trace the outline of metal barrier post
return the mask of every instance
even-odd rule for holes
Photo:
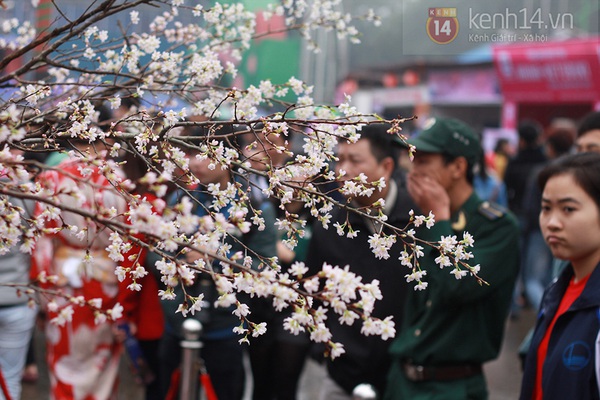
[[[198,354],[199,350],[202,346],[200,339],[202,328],[202,324],[198,321],[194,319],[186,319],[183,324],[183,330],[184,340],[181,341],[182,353],[181,376],[180,400],[193,400],[197,392],[198,372]]]

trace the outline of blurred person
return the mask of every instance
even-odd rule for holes
[[[504,179],[507,189],[509,208],[519,219],[523,218],[523,214],[522,205],[527,181],[532,169],[545,163],[547,159],[540,141],[542,131],[542,127],[536,121],[526,120],[520,123],[518,127],[519,143],[518,151],[515,157],[508,162],[505,173]]]
[[[596,152],[600,153],[600,111],[595,111],[586,115],[579,125],[577,132],[577,137],[575,143],[577,152]]]
[[[292,314],[293,306],[277,312],[274,308],[272,297],[262,298],[255,297],[249,300],[254,322],[266,322],[268,327],[267,332],[256,338],[251,338],[248,349],[253,380],[253,400],[292,400],[296,399],[299,380],[311,345],[307,331],[294,335],[283,328],[284,320]],[[249,133],[243,136],[243,153],[254,169],[263,172],[282,167],[289,161],[294,161],[288,159],[289,147],[293,137],[293,131],[290,127],[285,133],[266,133],[263,129],[255,134]],[[289,215],[295,215],[293,226],[304,231],[304,236],[296,238],[297,244],[292,250],[283,241],[286,237],[286,233],[283,229],[276,242],[277,256],[283,271],[287,271],[294,262],[305,261],[308,243],[312,235],[312,217],[302,201],[297,199],[282,205],[275,196],[269,200],[275,208],[277,219],[286,220]],[[261,189],[259,196],[264,196],[262,189],[269,187],[265,176],[251,173],[248,179],[251,185],[255,184],[254,190]],[[290,180],[291,184],[302,185],[309,177],[294,176]]]
[[[510,160],[507,166],[504,179],[507,189],[509,209],[516,215],[521,230],[519,246],[521,253],[521,263],[525,258],[525,250],[528,246],[524,232],[525,222],[528,218],[535,218],[536,215],[526,215],[526,210],[523,209],[523,198],[525,194],[528,180],[532,170],[546,163],[547,159],[543,147],[540,142],[542,131],[541,125],[535,121],[529,120],[524,120],[518,125],[519,142],[519,146],[517,154],[514,158]],[[526,299],[524,293],[524,283],[519,276],[515,289],[511,311],[511,318],[518,318],[522,308],[526,306]]]
[[[542,236],[539,224],[539,216],[541,209],[541,190],[536,183],[540,172],[545,165],[541,165],[532,170],[527,183],[522,206],[524,216],[522,230],[525,245],[524,256],[521,266],[521,274],[523,282],[524,293],[527,301],[536,311],[539,307],[545,287],[550,283],[552,272],[552,255]],[[563,125],[551,125],[544,145],[549,161],[570,153],[573,147],[575,131]]]
[[[595,152],[600,153],[600,112],[592,112],[585,116],[577,128],[575,143],[575,149],[577,153],[586,152]],[[551,264],[551,274],[548,282],[554,280],[567,266],[568,262],[554,257]],[[530,346],[533,333],[533,328],[526,335],[519,347],[519,356],[524,368],[525,359]],[[541,190],[535,179],[530,185],[535,184],[534,186],[538,193],[538,227],[539,225],[539,213],[541,210]],[[544,242],[545,250],[551,253],[547,245]],[[538,296],[539,301],[536,310],[538,309],[542,299]],[[557,143],[565,143],[565,139],[557,141]],[[535,256],[535,252],[531,251],[531,257]],[[563,153],[566,153],[566,146],[561,146],[565,149]],[[545,255],[542,252],[542,258]]]
[[[288,158],[289,147],[292,140],[293,128],[289,127],[283,132],[269,132],[260,125],[254,128],[252,133],[249,133],[243,136],[245,146],[242,151],[251,163],[253,168],[262,171],[270,169],[274,167],[282,166]]]
[[[36,330],[36,326],[35,325],[29,342],[25,364],[25,367],[22,374],[22,383],[33,383],[37,381],[39,377],[39,370],[36,358],[34,342],[34,338]],[[40,163],[44,163],[47,154],[34,151],[24,151],[23,156],[24,160],[32,160]],[[28,172],[30,173],[30,179],[34,180],[37,174],[41,171],[36,168],[30,168]]]
[[[124,119],[128,117],[136,114],[139,110],[142,104],[141,100],[137,97],[135,97],[126,93],[123,93],[120,98],[120,102],[118,106],[112,112],[112,120],[117,121]],[[124,130],[124,126],[117,125],[117,130]]]
[[[449,269],[458,267],[454,262],[442,269],[438,264],[439,250],[428,246],[419,260],[420,267],[427,272],[423,279],[429,284],[424,291],[411,290],[404,305],[404,319],[389,350],[393,361],[388,375],[387,388],[384,399],[486,399],[488,395],[482,364],[497,357],[501,347],[505,321],[509,310],[514,284],[519,269],[518,225],[514,216],[504,208],[479,198],[472,187],[474,167],[482,153],[478,137],[465,123],[452,118],[439,118],[428,121],[423,132],[407,141],[416,147],[412,170],[408,176],[408,191],[419,208],[425,213],[431,211],[435,216],[435,223],[430,229],[418,228],[415,236],[423,240],[436,243],[443,237],[455,237],[460,241],[468,231],[474,241],[474,247],[468,251],[474,256],[467,262],[472,266],[481,266],[477,275],[489,284],[480,285],[463,267],[455,274],[466,277],[459,281]]]
[[[509,161],[514,155],[514,151],[513,147],[508,139],[504,138],[498,139],[494,148],[493,155],[493,168],[497,175],[500,180],[504,180],[505,171]]]
[[[362,278],[363,282],[379,281],[382,298],[376,302],[372,315],[381,319],[391,315],[397,325],[401,320],[404,301],[408,288],[405,276],[406,270],[395,257],[376,259],[369,244],[369,236],[381,231],[390,235],[391,230],[368,218],[334,205],[330,224],[350,225],[357,236],[351,239],[337,234],[334,228],[325,229],[320,222],[315,223],[306,261],[312,275],[321,270],[324,263],[341,267],[348,266],[349,270]],[[376,190],[369,196],[349,197],[345,199],[349,204],[366,212],[376,212],[372,205],[382,199],[386,200],[383,212],[388,218],[386,222],[395,227],[404,228],[409,221],[409,210],[417,211],[406,190],[404,176],[398,170],[397,163],[401,149],[393,140],[394,136],[388,133],[389,125],[369,125],[362,128],[360,138],[355,144],[341,140],[338,145],[338,161],[335,166],[336,174],[345,171],[344,179],[351,180],[364,173],[367,182],[374,182],[384,177],[386,185],[381,191]],[[361,325],[357,323],[349,326],[340,322],[337,315],[330,309],[326,323],[332,334],[332,341],[344,343],[345,353],[334,360],[326,359],[327,374],[322,383],[318,400],[350,400],[353,389],[360,384],[371,384],[381,395],[385,389],[385,377],[390,361],[388,353],[390,342],[378,336],[366,336],[361,333]],[[404,247],[399,239],[390,249],[390,254],[398,254]]]
[[[600,269],[598,265],[600,261],[600,155],[595,153],[581,153],[560,158],[543,169],[539,176],[539,184],[542,190],[542,209],[539,219],[544,238],[556,258],[565,260],[569,263],[556,280],[545,291],[524,370],[520,399],[597,399],[600,386],[598,371],[600,364],[598,346],[598,337],[600,333],[600,320],[599,316],[600,302]]]
[[[276,133],[267,132],[261,123],[252,128],[249,132],[239,136],[239,142],[242,148],[242,154],[249,163],[251,167],[259,173],[251,173],[247,174],[252,192],[255,197],[269,198],[262,192],[268,189],[268,180],[265,176],[261,174],[274,168],[282,166],[288,156],[289,146],[291,141],[292,129],[288,128],[285,133],[280,132]],[[241,127],[238,131],[242,131]]]
[[[117,398],[117,375],[122,346],[115,334],[115,324],[109,319],[103,320],[93,307],[73,305],[67,298],[55,296],[43,299],[41,313],[47,322],[45,328],[47,362],[50,375],[51,395],[53,399],[85,398],[90,400]],[[107,248],[111,243],[109,230],[85,216],[66,211],[60,211],[60,219],[45,219],[47,233],[38,239],[32,257],[32,276],[37,277],[41,273],[58,276],[58,281],[41,283],[42,289],[59,290],[66,295],[74,297],[82,296],[85,300],[98,299],[102,302],[98,307],[104,314],[111,310],[116,319],[120,310],[116,303],[127,304],[122,298],[130,290],[118,282],[116,274],[117,262],[110,258]],[[114,188],[112,183],[106,178],[99,167],[88,164],[75,155],[59,163],[56,169],[39,173],[37,181],[50,193],[49,197],[64,205],[79,209],[92,215],[98,215],[107,209],[114,208],[119,216],[127,211],[127,202]],[[95,142],[91,144],[84,140],[74,139],[72,143],[76,151],[94,157],[105,158],[104,150]],[[132,267],[134,261],[125,256],[120,265],[124,267]],[[70,195],[72,190],[79,190],[85,201],[80,203],[77,196]],[[36,216],[44,212],[40,202],[36,206]],[[63,229],[64,225],[78,229]],[[127,315],[131,310],[122,310]],[[115,174],[120,173],[115,166]]]
[[[301,332],[296,335],[286,331],[283,327],[285,319],[294,311],[293,307],[289,307],[281,311],[275,311],[272,302],[272,298],[252,298],[250,303],[255,322],[266,322],[268,327],[267,332],[256,338],[251,338],[248,350],[250,358],[253,380],[253,400],[293,400],[297,398],[298,385],[303,368],[311,346],[308,332]],[[312,217],[302,201],[294,200],[277,209],[277,218],[284,220],[290,214],[294,215],[294,225],[296,229],[301,229],[304,233],[302,237],[296,237],[297,243],[292,250],[282,241],[288,237],[283,230],[276,244],[278,258],[283,271],[287,271],[295,262],[305,261],[308,245],[312,235]],[[294,181],[301,182],[302,177],[295,177]]]
[[[552,122],[548,128],[544,143],[545,153],[550,161],[575,150],[574,146],[577,135],[577,126],[573,125],[574,126],[567,125],[565,119],[560,119],[561,123]]]
[[[571,136],[574,141],[577,133],[578,125],[573,119],[564,117],[555,117],[557,118],[552,118],[550,123],[546,130],[545,135],[545,139],[554,134],[555,132],[560,131]]]
[[[73,150],[72,141],[65,138],[61,138],[54,141],[58,149],[47,154],[43,161],[45,165],[52,167],[56,167],[63,161],[67,160],[69,157],[68,151]],[[113,116],[113,114],[110,108],[103,104],[99,104],[95,106],[96,114],[96,120],[100,129],[105,129],[107,122],[111,120]]]
[[[136,281],[142,286],[140,291],[129,291],[124,298],[128,305],[124,308],[131,311],[125,317],[124,323],[129,324],[129,329],[131,333],[138,341],[143,357],[142,371],[135,371],[136,377],[144,387],[146,400],[162,400],[160,389],[160,372],[159,345],[164,332],[165,320],[158,295],[159,287],[159,281],[155,273],[149,273]],[[148,170],[145,160],[138,156],[134,149],[127,149],[121,160],[125,162],[122,167],[125,175],[136,187],[130,193],[140,201],[148,202],[152,206],[154,211],[160,214],[162,201],[151,191],[147,184],[140,182]],[[143,248],[139,254],[138,262],[145,268],[147,272],[153,272],[154,266],[149,264],[157,259],[150,257],[147,249]],[[122,284],[128,285],[134,282],[128,275]]]
[[[203,345],[200,356],[205,365],[219,400],[240,400],[243,396],[245,381],[245,372],[243,362],[244,348],[238,343],[240,336],[232,330],[240,325],[240,320],[232,312],[236,307],[216,307],[214,303],[219,295],[212,276],[200,272],[192,285],[185,287],[185,294],[191,296],[204,295],[202,310],[186,317],[198,319],[203,325],[201,340]],[[172,206],[179,203],[186,196],[192,201],[194,215],[201,217],[211,218],[215,210],[212,205],[215,198],[208,190],[208,185],[218,185],[222,191],[230,184],[240,184],[246,192],[247,183],[238,171],[218,165],[213,169],[211,158],[196,157],[199,151],[190,147],[187,151],[190,171],[199,180],[199,184],[186,190],[177,190],[168,202]],[[265,229],[261,230],[253,224],[248,232],[244,233],[238,228],[228,233],[224,244],[231,247],[228,256],[251,249],[253,255],[253,268],[259,268],[260,261],[256,254],[266,258],[275,257],[277,235],[275,224],[275,214],[272,204],[263,199],[250,196],[249,209],[259,211],[265,222]],[[164,397],[169,391],[171,378],[181,363],[181,355],[182,325],[185,319],[181,313],[175,313],[179,305],[185,299],[183,290],[179,285],[173,288],[177,296],[175,300],[162,300],[161,304],[165,313],[166,325],[161,344],[160,354],[161,364],[161,392]],[[183,256],[186,262],[191,264],[203,257],[215,272],[221,271],[222,267],[219,262],[214,262],[199,251],[189,251]],[[225,147],[239,151],[238,146],[233,139],[226,139],[220,131],[210,135]],[[231,220],[232,203],[219,210],[227,219]],[[194,135],[203,136],[207,134],[205,127],[195,131]],[[246,222],[251,220],[253,211],[246,216]],[[239,200],[239,193],[236,191],[234,200]],[[218,249],[207,249],[215,253]]]
[[[493,202],[503,207],[508,207],[508,204],[506,187],[503,181],[499,179],[495,172],[487,167],[487,164],[484,159],[483,148],[482,153],[475,167],[475,171],[473,183],[473,187],[478,196],[483,200]]]
[[[25,365],[30,341],[35,324],[36,312],[36,307],[28,304],[29,298],[19,289],[3,285],[9,283],[28,284],[31,260],[30,254],[20,250],[21,242],[0,255],[0,371],[5,382],[8,392],[12,399],[21,399],[21,380]],[[14,206],[22,209],[22,218],[30,218],[33,214],[34,202],[31,200],[2,195],[0,201],[7,201]],[[0,170],[0,181],[6,180],[6,170]],[[23,154],[18,150],[10,149],[13,154]],[[0,399],[4,398],[0,389]]]

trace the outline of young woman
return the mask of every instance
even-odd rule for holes
[[[118,369],[123,347],[116,333],[115,324],[110,320],[102,320],[92,307],[75,305],[66,297],[42,295],[41,300],[41,313],[45,319],[46,359],[50,376],[50,398],[54,400],[76,399],[97,400],[116,399],[118,394]],[[86,300],[100,299],[100,307],[105,313],[120,303],[123,316],[134,315],[135,304],[128,300],[133,291],[127,289],[127,281],[119,282],[115,272],[117,267],[132,268],[134,262],[125,254],[122,261],[117,262],[110,258],[107,248],[112,242],[110,238],[111,230],[105,229],[91,218],[71,212],[66,209],[58,212],[58,218],[49,217],[44,221],[46,230],[38,239],[32,253],[31,276],[36,279],[41,272],[58,277],[55,281],[48,280],[39,284],[42,289],[58,291],[73,298],[81,297]],[[91,215],[105,215],[106,211],[112,208],[116,211],[115,221],[126,223],[127,199],[114,189],[114,185],[105,175],[102,168],[84,161],[84,157],[70,155],[53,169],[46,170],[40,173],[36,180],[46,191],[49,198],[72,209],[77,208]],[[77,152],[99,160],[106,158],[103,145],[98,142],[90,143],[81,139],[73,139],[73,145]],[[36,216],[49,213],[46,204],[38,201],[34,212]],[[141,250],[134,244],[130,254],[138,254]],[[69,229],[77,226],[78,231]]]
[[[539,183],[543,191],[540,225],[545,240],[556,258],[566,260],[570,263],[554,283],[545,290],[531,346],[527,356],[520,399],[600,399],[599,385],[600,373],[600,345],[598,341],[600,332],[600,268],[596,268],[600,262],[600,153],[582,153],[561,158],[546,167],[540,174]]]

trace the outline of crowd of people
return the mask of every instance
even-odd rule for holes
[[[594,112],[578,123],[558,119],[545,129],[535,121],[523,121],[518,128],[519,147],[513,156],[506,141],[499,142],[493,155],[483,153],[480,134],[455,118],[434,118],[406,142],[388,133],[389,125],[365,125],[357,142],[339,141],[335,175],[375,182],[384,177],[386,184],[364,195],[327,191],[336,197],[329,224],[350,228],[353,239],[315,220],[298,200],[281,205],[265,194],[265,177],[214,166],[193,147],[185,149],[193,177],[169,188],[166,208],[160,207],[151,191],[141,183],[129,194],[156,207],[156,212],[173,213],[185,197],[199,221],[208,216],[217,200],[207,188],[234,185],[249,196],[250,214],[259,213],[265,226],[228,232],[225,245],[173,253],[188,263],[207,265],[217,274],[223,266],[207,254],[226,256],[251,248],[253,270],[261,268],[261,260],[277,257],[284,267],[303,261],[311,275],[317,274],[324,264],[346,266],[366,282],[379,281],[382,299],[375,304],[372,315],[383,319],[392,315],[397,327],[394,339],[363,335],[360,324],[348,325],[330,310],[326,323],[334,340],[344,344],[346,352],[334,360],[323,356],[323,348],[311,343],[307,331],[295,336],[282,328],[291,310],[276,311],[270,298],[247,297],[256,323],[267,322],[268,333],[240,346],[234,307],[215,307],[219,294],[212,275],[201,274],[189,284],[172,288],[179,300],[202,301],[201,311],[185,317],[178,310],[179,302],[160,300],[158,293],[163,284],[157,263],[164,258],[135,244],[122,244],[122,259],[116,261],[106,249],[111,246],[110,231],[99,227],[90,217],[111,208],[123,216],[128,206],[101,170],[87,167],[72,153],[55,153],[48,161],[50,168],[31,178],[47,189],[55,200],[83,211],[83,215],[61,210],[60,222],[79,229],[56,229],[59,219],[48,219],[47,233],[38,240],[31,257],[15,248],[0,257],[1,283],[21,281],[44,274],[59,276],[57,281],[45,282],[43,290],[59,289],[73,298],[97,299],[96,308],[122,314],[116,321],[104,319],[91,307],[76,307],[63,297],[41,296],[35,306],[13,288],[0,285],[0,382],[12,399],[20,399],[21,378],[36,317],[42,321],[52,399],[116,399],[119,361],[129,334],[137,339],[148,371],[141,378],[147,400],[177,398],[176,378],[181,362],[182,324],[186,318],[196,318],[203,324],[201,356],[218,400],[241,400],[248,378],[243,357],[249,356],[254,400],[297,399],[299,378],[309,356],[325,365],[326,374],[319,391],[319,400],[350,400],[357,385],[371,384],[380,399],[486,399],[489,395],[482,366],[499,355],[507,317],[530,305],[540,312],[526,349],[521,399],[598,398],[600,302],[595,290],[600,252],[600,154],[600,112]],[[246,138],[226,129],[214,137],[221,147],[242,152],[255,172],[284,166],[291,136],[275,135]],[[439,246],[418,245],[410,236],[391,245],[389,258],[376,258],[372,251],[373,235],[387,235],[414,222],[414,215],[434,215],[431,224],[415,225],[414,236],[427,243],[453,243],[466,258],[440,253]],[[306,232],[293,250],[285,245],[274,221],[291,213],[299,216]],[[143,175],[142,161],[129,153],[115,172],[135,181]],[[108,150],[77,139],[68,141],[73,151],[106,160]],[[30,216],[51,212],[44,205],[12,198]],[[149,273],[119,281],[115,272],[119,266],[134,270],[141,265]],[[417,149],[409,169],[400,166],[401,154]],[[205,137],[206,128],[189,129],[188,136]],[[227,218],[235,218],[226,204],[220,211]],[[205,226],[198,226],[193,238],[199,240]],[[121,116],[111,113],[103,118],[113,121]],[[48,323],[68,315],[63,324]],[[75,186],[84,198],[71,196]],[[141,292],[127,288],[140,282]],[[349,204],[361,212],[349,212]],[[382,221],[372,215],[386,215]]]

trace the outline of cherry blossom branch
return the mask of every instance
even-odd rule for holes
[[[179,311],[186,316],[200,311],[205,304],[202,296],[194,296],[189,287],[204,277],[212,279],[220,296],[212,306],[233,308],[241,323],[236,329],[243,341],[265,332],[265,325],[254,322],[243,297],[269,298],[276,310],[291,309],[283,327],[292,333],[309,332],[312,340],[328,344],[332,358],[343,353],[343,344],[334,343],[324,321],[327,308],[334,311],[342,323],[362,322],[362,333],[389,339],[396,333],[391,318],[375,319],[370,312],[381,295],[378,281],[364,282],[348,268],[326,265],[314,276],[306,276],[308,269],[303,263],[295,263],[285,271],[277,258],[261,255],[233,233],[262,229],[266,222],[252,203],[248,191],[258,187],[249,177],[261,177],[268,183],[262,194],[284,206],[298,200],[321,225],[328,226],[333,207],[357,214],[380,228],[368,238],[375,258],[399,257],[399,264],[411,268],[405,279],[417,282],[416,289],[426,289],[426,273],[417,262],[425,245],[441,252],[436,262],[444,268],[450,266],[457,280],[470,272],[481,285],[485,283],[468,263],[473,238],[441,238],[437,243],[418,240],[410,226],[432,225],[435,217],[411,215],[409,226],[394,227],[385,220],[383,200],[369,208],[358,208],[351,202],[336,201],[322,186],[337,182],[340,192],[350,198],[367,195],[385,187],[386,181],[368,182],[364,176],[348,180],[328,168],[336,160],[335,147],[339,141],[356,142],[364,125],[387,124],[390,133],[402,141],[401,125],[414,117],[386,120],[377,115],[360,113],[348,99],[337,105],[317,105],[311,97],[313,87],[294,77],[279,85],[266,81],[243,88],[230,87],[225,83],[238,75],[236,63],[254,39],[289,30],[297,30],[314,50],[318,50],[311,36],[316,29],[332,30],[341,40],[359,41],[359,33],[352,24],[356,17],[343,12],[336,0],[286,1],[268,8],[265,17],[282,17],[287,28],[255,33],[255,15],[239,4],[216,4],[210,8],[184,6],[182,0],[107,0],[92,4],[80,15],[71,19],[53,2],[58,15],[53,29],[37,33],[30,22],[10,20],[0,26],[2,35],[16,34],[16,40],[0,37],[0,47],[9,51],[0,62],[0,71],[15,60],[23,63],[11,73],[0,73],[0,88],[13,90],[7,99],[0,100],[0,253],[17,246],[30,253],[35,243],[47,235],[65,234],[86,241],[89,248],[100,235],[107,238],[102,250],[117,264],[115,272],[119,280],[131,278],[130,290],[140,290],[139,280],[146,272],[139,260],[144,251],[155,252],[160,260],[154,265],[164,286],[158,295],[180,302]],[[101,308],[95,300],[69,296],[65,291],[43,287],[55,283],[55,277],[41,274],[35,284],[22,286],[27,295],[39,290],[49,308],[57,312],[54,323],[66,323],[78,304]],[[72,161],[78,163],[77,173],[26,160],[10,152],[15,148],[35,152],[68,151]],[[232,173],[226,188],[202,180],[188,166],[194,157]],[[297,214],[287,212],[274,223],[292,249],[305,230]],[[103,206],[99,200],[86,198],[85,191],[96,194],[105,191],[118,197],[123,209]],[[37,201],[38,213],[31,217],[9,202],[10,197]],[[138,8],[142,5],[156,6],[157,14],[149,25],[141,27]],[[96,26],[97,22],[118,17],[119,36],[113,37]],[[74,183],[69,189],[51,187],[44,179],[58,174]],[[302,151],[285,147],[276,140],[291,141],[291,131],[303,136]],[[333,228],[351,241],[357,234],[348,221]],[[135,162],[140,162],[142,176],[124,178],[123,173]],[[98,323],[118,316],[118,307],[109,313],[97,313]],[[270,151],[287,156],[290,160],[280,165],[271,158]],[[405,243],[402,254],[390,254],[391,245],[398,241]],[[211,197],[212,203],[207,206],[194,197],[198,192]],[[166,193],[176,189],[183,199],[173,203]],[[107,180],[105,185],[88,179],[92,171]],[[41,174],[42,179],[28,183],[28,171]],[[359,17],[377,24],[378,18],[371,12]],[[113,115],[102,121],[100,109],[107,108]],[[201,137],[190,133],[195,127],[209,133]],[[244,146],[224,146],[237,139],[246,141]],[[240,245],[243,251],[230,252],[230,244]],[[123,255],[135,247],[136,251],[126,261]],[[175,299],[175,288],[181,288],[182,295]],[[75,215],[82,226],[69,221]],[[81,262],[90,262],[88,251]]]

